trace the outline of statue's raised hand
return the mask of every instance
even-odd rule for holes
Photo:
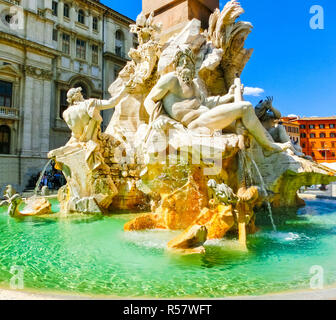
[[[232,85],[231,85],[230,89],[229,87],[228,95],[234,95],[235,93],[236,85],[234,84]]]
[[[165,130],[165,129],[169,123],[169,119],[165,117],[160,117],[152,123],[152,128],[156,130]]]

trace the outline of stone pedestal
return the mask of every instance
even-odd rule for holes
[[[191,20],[195,18],[201,21],[202,28],[205,29],[208,27],[208,21],[211,14],[215,9],[219,7],[219,0],[146,0],[142,0],[143,13],[147,15],[154,10],[154,22],[162,22],[163,26],[161,37],[161,42],[165,42],[169,37],[182,30],[185,25]]]

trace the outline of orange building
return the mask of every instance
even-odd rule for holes
[[[336,116],[329,117],[310,117],[298,118],[295,122],[299,123],[300,129],[300,136],[301,146],[305,154],[312,156],[314,160],[320,163],[327,162],[329,163],[336,162]]]
[[[289,117],[282,117],[280,123],[285,127],[287,134],[290,136],[291,140],[295,143],[299,143],[300,145],[300,126],[298,122],[297,121],[298,118],[296,117],[291,117],[287,116]]]

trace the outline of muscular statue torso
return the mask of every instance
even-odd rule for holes
[[[86,126],[90,120],[90,117],[87,112],[86,104],[84,103],[81,103],[74,105],[65,110],[63,114],[63,117],[65,121],[71,130],[74,137],[78,139],[80,138]]]
[[[193,82],[190,83],[190,85],[185,83],[181,80],[173,73],[172,73],[165,76],[162,80],[162,85],[168,88],[168,90],[165,95],[162,99],[164,108],[168,115],[175,120],[180,122],[186,126],[193,120],[201,114],[209,109],[201,104],[201,96],[198,90]]]

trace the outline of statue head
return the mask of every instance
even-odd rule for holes
[[[190,48],[186,46],[182,47],[178,47],[178,49],[175,55],[174,60],[174,64],[176,71],[177,75],[185,82],[187,83],[191,83],[195,75],[195,58]]]
[[[75,102],[84,101],[84,99],[81,92],[82,90],[81,86],[76,88],[71,88],[67,93],[67,101],[69,105],[73,105]]]

